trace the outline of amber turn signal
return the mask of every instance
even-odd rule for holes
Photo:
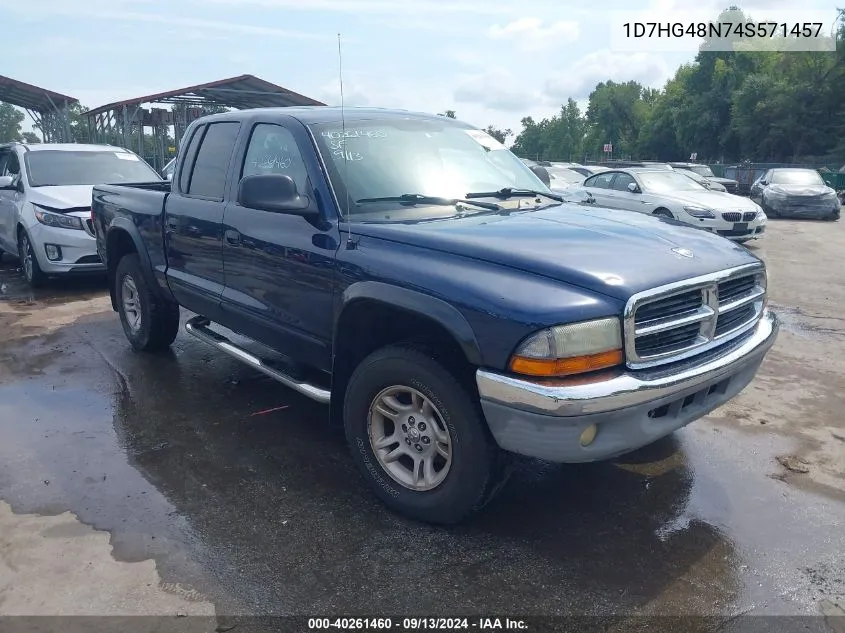
[[[509,365],[512,372],[524,375],[540,377],[556,377],[579,374],[605,369],[619,365],[623,363],[624,357],[622,350],[618,349],[594,354],[578,356],[568,358],[548,359],[529,358],[517,355],[512,357]]]

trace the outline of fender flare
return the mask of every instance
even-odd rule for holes
[[[113,309],[117,309],[116,302],[114,284],[112,280],[118,261],[114,261],[109,257],[108,246],[112,236],[118,232],[124,232],[129,236],[133,243],[140,260],[142,272],[149,288],[155,292],[160,292],[160,286],[154,275],[147,250],[136,226],[130,219],[123,217],[115,217],[109,226],[106,233],[105,247],[106,263],[110,282],[109,288]]]
[[[347,308],[361,300],[375,301],[391,307],[397,307],[434,321],[452,335],[459,345],[469,362],[477,366],[483,366],[483,358],[474,331],[462,313],[452,305],[441,299],[417,291],[386,283],[373,281],[365,281],[352,284],[346,289],[341,297],[335,321],[335,330],[333,334],[333,341],[337,341],[338,333],[337,328],[343,313]]]

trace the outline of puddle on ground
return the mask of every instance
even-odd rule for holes
[[[808,314],[800,307],[782,306],[770,303],[769,305],[779,318],[781,329],[796,335],[817,340],[839,340],[845,338],[845,319],[839,316],[814,315]],[[832,325],[840,321],[842,326],[836,327]]]
[[[32,289],[26,281],[23,272],[17,259],[4,254],[0,258],[0,302],[4,302],[9,304],[28,305],[40,304],[53,305],[93,298],[102,295],[106,290],[105,275],[91,275],[50,280],[44,288]]]

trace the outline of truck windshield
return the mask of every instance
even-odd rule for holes
[[[348,220],[375,221],[435,218],[453,214],[454,209],[416,204],[412,207],[395,199],[411,194],[452,199],[464,198],[473,193],[499,191],[506,188],[531,190],[546,193],[552,193],[529,168],[498,141],[486,133],[452,121],[402,118],[393,119],[347,120],[344,127],[340,121],[310,125],[344,215]],[[482,208],[467,212],[484,212]]]
[[[136,155],[130,152],[110,151],[34,150],[25,153],[26,171],[30,187],[109,184],[135,182],[144,182],[161,180],[160,176]]]

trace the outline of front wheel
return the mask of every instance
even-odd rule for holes
[[[664,217],[672,219],[674,217],[670,211],[664,208],[661,208],[654,211],[653,215],[661,217]]]
[[[378,350],[365,359],[355,370],[349,381],[344,404],[344,424],[354,461],[378,497],[394,510],[413,518],[432,523],[455,524],[487,503],[504,482],[506,458],[490,437],[478,403],[455,375],[431,355],[412,347],[396,346]]]
[[[125,334],[134,349],[138,351],[155,351],[167,348],[175,339],[178,332],[180,315],[178,305],[164,300],[150,289],[143,274],[138,255],[133,253],[123,257],[118,264],[114,280],[115,286],[114,290],[121,322]]]
[[[40,267],[30,238],[28,234],[25,230],[21,229],[18,242],[19,252],[19,257],[26,280],[31,287],[36,288],[44,286],[47,281],[47,277]]]

